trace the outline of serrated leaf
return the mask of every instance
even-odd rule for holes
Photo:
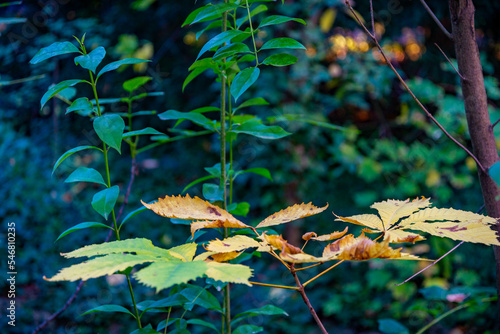
[[[212,239],[206,247],[207,250],[218,253],[223,253],[237,251],[241,251],[250,248],[257,248],[261,246],[259,242],[247,236],[241,235],[238,235],[221,240],[217,239],[213,240]]]
[[[115,186],[108,188],[97,193],[93,196],[91,204],[95,211],[102,215],[107,221],[109,213],[113,210],[116,203],[119,193],[119,186],[115,185]]]
[[[291,38],[285,37],[278,37],[280,38],[275,38],[270,40],[263,45],[260,49],[259,51],[269,49],[277,49],[281,48],[294,49],[302,49],[306,50],[306,48],[299,42]]]
[[[280,235],[268,235],[264,233],[259,238],[264,241],[264,244],[268,243],[267,244],[272,246],[272,247],[281,251],[281,253],[292,254],[298,254],[303,253],[301,249],[289,243]]]
[[[125,127],[125,123],[121,117],[115,114],[107,114],[96,118],[93,123],[93,126],[96,133],[102,141],[111,147],[115,149],[121,154],[121,147],[122,137]]]
[[[134,278],[143,284],[149,287],[155,288],[157,293],[162,290],[179,284],[186,283],[191,280],[195,280],[199,277],[203,276],[208,267],[206,263],[202,261],[195,261],[193,262],[156,262],[141,270],[134,274]]]
[[[89,100],[88,98],[83,97],[75,100],[72,103],[66,110],[66,114],[70,113],[71,112],[76,112],[80,113],[85,116],[87,116],[93,113],[94,112],[93,105]]]
[[[302,19],[295,18],[279,15],[272,15],[264,18],[259,25],[257,29],[267,26],[279,24],[291,21],[293,21],[306,25],[306,22]]]
[[[256,228],[262,227],[266,227],[283,224],[292,221],[314,215],[323,212],[328,207],[328,203],[325,207],[316,207],[310,203],[306,204],[302,203],[303,204],[296,204],[292,206],[275,213],[259,223]]]
[[[293,64],[297,62],[298,58],[292,55],[285,53],[278,53],[280,54],[275,54],[268,57],[264,59],[265,60],[261,63],[264,65],[276,66],[277,67],[284,66],[288,66]]]
[[[413,213],[423,208],[429,207],[431,205],[429,199],[430,198],[423,198],[421,199],[416,199],[412,201],[408,200],[404,201],[396,200],[389,200],[381,202],[375,203],[370,207],[377,210],[383,222],[386,229],[396,223],[400,219]]]
[[[95,149],[101,151],[103,151],[99,148],[94,146],[80,146],[76,147],[67,151],[62,155],[59,158],[56,162],[53,169],[52,174],[54,173],[54,172],[61,163],[67,158],[73,154],[80,151],[88,149]]]
[[[237,74],[233,80],[231,84],[231,94],[236,101],[258,78],[261,70],[257,67],[251,67],[245,69]]]
[[[152,80],[152,78],[151,77],[143,76],[139,76],[141,77],[136,77],[128,80],[124,82],[122,86],[124,90],[130,93],[131,93],[142,86],[148,82]]]
[[[189,244],[185,244],[171,248],[169,250],[169,254],[176,258],[182,260],[180,261],[187,262],[192,261],[196,252],[197,248],[197,244],[195,243],[187,243]]]
[[[256,121],[250,120],[234,127],[230,132],[235,133],[241,133],[254,136],[259,138],[266,139],[279,139],[287,136],[291,134],[278,126],[268,126]]]
[[[92,168],[83,167],[79,167],[69,175],[67,179],[64,181],[65,183],[78,182],[91,182],[99,184],[101,184],[107,187],[107,184],[105,183],[103,178],[101,174],[96,170]]]
[[[85,80],[73,79],[69,80],[66,80],[59,83],[49,88],[46,93],[42,96],[40,104],[41,104],[41,110],[43,107],[47,102],[49,100],[61,91],[67,88],[75,85],[82,82],[86,82]]]
[[[130,315],[134,318],[136,318],[134,314],[132,313],[127,309],[122,306],[118,305],[102,305],[97,307],[96,307],[89,310],[81,314],[82,316],[85,315],[95,312],[114,312],[125,313]]]
[[[208,269],[205,274],[212,279],[224,282],[244,284],[251,286],[250,282],[248,280],[252,275],[252,269],[247,266],[235,264],[222,263],[216,262],[208,262]]]
[[[49,279],[44,277],[45,280],[52,281],[67,281],[86,280],[112,274],[118,271],[127,269],[138,264],[155,261],[155,258],[150,256],[144,255],[120,254],[110,254],[108,255],[102,256],[92,259],[90,259],[85,262],[68,267],[63,269],[53,277]]]
[[[233,43],[235,44],[230,44],[222,47],[218,49],[212,58],[213,61],[215,61],[232,56],[239,53],[249,53],[251,52],[247,45],[243,43]]]
[[[217,47],[225,43],[230,42],[233,38],[237,37],[241,37],[242,35],[246,35],[250,36],[250,34],[246,32],[238,30],[229,30],[221,33],[215,36],[211,39],[203,46],[198,55],[196,59],[197,60],[206,52],[215,47]]]
[[[141,59],[135,58],[128,58],[110,63],[103,67],[99,72],[96,78],[96,80],[103,74],[117,69],[118,68],[123,65],[136,64],[147,62],[150,62],[150,60]]]
[[[165,134],[153,128],[149,127],[139,130],[131,131],[123,133],[122,137],[123,139],[126,138],[139,135],[165,135]]]
[[[57,241],[63,237],[69,234],[78,230],[95,227],[102,227],[112,229],[111,227],[105,224],[97,222],[85,222],[76,225],[66,230],[62,233],[59,236],[56,240]]]
[[[99,46],[86,55],[82,55],[74,58],[74,61],[75,65],[80,65],[82,68],[90,70],[94,73],[95,73],[96,69],[100,63],[101,63],[104,58],[106,54],[104,47],[100,46]]]
[[[41,62],[52,57],[70,53],[76,53],[80,52],[76,46],[71,43],[66,41],[67,42],[55,42],[49,46],[44,48],[40,49],[30,61],[30,64],[36,64]]]

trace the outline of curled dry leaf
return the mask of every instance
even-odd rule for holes
[[[346,227],[343,231],[339,232],[339,231],[334,232],[330,234],[325,235],[317,236],[312,237],[313,240],[322,241],[328,241],[337,239],[343,237],[348,231],[348,227]]]
[[[306,204],[302,203],[303,204],[296,204],[292,206],[282,210],[268,217],[257,225],[256,228],[278,225],[317,214],[323,212],[328,207],[328,203],[325,207],[316,207],[310,203]]]
[[[307,241],[308,240],[309,240],[314,237],[317,237],[317,234],[314,232],[309,232],[305,233],[302,237],[302,239]]]
[[[297,254],[302,253],[301,249],[288,243],[281,235],[268,235],[264,234],[259,237],[272,246],[278,249],[283,253],[293,254]]]

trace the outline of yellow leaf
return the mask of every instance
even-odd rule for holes
[[[249,267],[237,264],[231,264],[215,262],[208,262],[208,269],[205,273],[208,277],[225,282],[245,284],[251,286],[250,282],[248,280],[252,275],[252,271]]]
[[[237,235],[232,237],[224,239],[222,241],[218,239],[210,241],[207,247],[207,250],[219,253],[224,253],[236,251],[240,251],[244,250],[248,248],[260,247],[261,245],[259,242],[249,237],[242,235]]]
[[[334,8],[329,8],[324,11],[320,18],[320,28],[323,33],[329,32],[335,20],[337,12]]]
[[[310,203],[306,204],[302,203],[303,204],[296,204],[292,206],[282,210],[268,217],[257,225],[257,228],[261,227],[265,227],[277,225],[290,222],[298,219],[314,215],[323,212],[328,207],[328,203],[325,207],[316,207]]]
[[[304,253],[293,254],[289,254],[285,252],[281,252],[283,253],[280,253],[280,257],[285,261],[291,263],[310,263],[325,262],[331,260],[330,258],[326,257],[317,257]]]
[[[375,203],[370,207],[377,210],[384,224],[385,230],[396,223],[402,218],[411,214],[419,210],[430,206],[430,202],[429,199],[424,198],[420,199],[416,199],[410,202],[409,198],[407,201],[393,200],[389,200],[381,202]]]
[[[190,244],[185,244],[178,246],[169,249],[170,255],[171,255],[179,259],[184,262],[187,262],[192,261],[197,249],[197,244],[195,243],[188,243]]]
[[[233,259],[237,257],[241,254],[241,252],[233,251],[232,252],[226,253],[219,253],[211,255],[212,258],[217,262],[226,262]]]
[[[373,214],[369,214],[357,215],[349,217],[344,217],[338,216],[334,214],[337,218],[336,220],[338,221],[342,221],[351,223],[363,226],[366,226],[381,232],[384,230],[382,223],[382,222],[379,217]]]
[[[228,221],[196,221],[191,224],[191,230],[192,236],[198,230],[204,228],[220,228],[224,227],[237,228],[244,228],[249,226],[242,223],[236,223]]]
[[[312,237],[313,240],[322,241],[328,241],[340,238],[344,236],[348,231],[348,227],[347,227],[341,232],[335,232],[331,233],[331,234]]]
[[[409,232],[408,231],[404,231],[400,229],[394,229],[396,230],[392,230],[386,231],[386,232],[384,236],[384,240],[388,240],[391,243],[405,243],[409,242],[416,243],[414,242],[425,240],[425,238],[418,234]]]
[[[268,243],[272,246],[278,249],[282,252],[284,252],[290,254],[295,254],[302,253],[301,249],[290,244],[280,235],[268,235],[264,234],[260,237],[262,238]]]

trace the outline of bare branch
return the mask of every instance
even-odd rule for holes
[[[376,36],[375,23],[374,18],[373,1],[373,0],[368,1],[370,2],[370,12],[372,28],[373,32],[373,36]]]
[[[420,1],[424,7],[441,30],[450,40],[453,40],[453,35],[446,29],[435,15],[428,5],[426,4],[425,0],[420,0]]]
[[[467,79],[461,75],[459,71],[455,67],[451,61],[444,52],[439,46],[437,43],[434,43],[439,50],[440,50],[443,55],[447,60],[449,63],[460,77],[462,80],[466,81]]]
[[[413,93],[404,80],[397,71],[392,64],[383,50],[376,38],[368,29],[362,22],[350,4],[349,0],[345,0],[345,3],[348,7],[358,23],[372,39],[375,43],[381,54],[386,62],[402,84],[415,101],[419,106],[434,123],[442,130],[445,135],[449,138],[457,145],[465,151],[468,155],[472,157],[479,167],[482,172],[486,173],[486,169],[482,165],[474,154],[447,132],[444,128],[434,117]]]

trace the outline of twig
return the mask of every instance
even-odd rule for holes
[[[32,334],[37,334],[41,330],[47,326],[50,322],[56,318],[66,310],[72,303],[76,298],[82,287],[85,281],[81,280],[73,293],[63,306],[57,311],[51,315],[46,320],[36,327]],[[116,220],[118,220],[122,214],[124,207],[128,202],[129,194],[130,196],[131,187],[134,181],[135,177],[138,173],[137,165],[135,159],[133,159],[132,162],[130,179],[125,196],[124,201],[121,206],[117,216]],[[111,228],[104,242],[105,243],[109,241],[113,232]]]
[[[257,282],[251,281],[248,282],[254,285],[256,285],[270,287],[285,289],[297,290],[300,288],[287,286],[271,284]]]
[[[461,75],[459,71],[458,71],[450,60],[444,52],[439,46],[437,43],[434,43],[436,46],[441,52],[445,58],[446,58],[449,63],[460,77],[462,80],[466,81],[467,79]]]
[[[492,128],[494,128],[500,121],[500,119],[499,119],[492,124]]]
[[[435,15],[428,5],[426,4],[425,0],[420,0],[420,1],[426,10],[430,15],[441,30],[449,39],[453,40],[453,35],[446,29]]]
[[[457,145],[465,151],[468,155],[472,157],[479,167],[482,172],[486,173],[486,170],[473,153],[469,151],[466,147],[459,142],[451,135],[447,132],[444,128],[434,117],[413,93],[404,80],[397,71],[389,60],[387,56],[383,50],[377,39],[368,29],[361,21],[359,17],[354,10],[350,4],[349,0],[345,0],[345,2],[348,7],[358,23],[375,43],[381,54],[386,62],[402,84],[415,101],[419,106],[434,123],[442,130],[445,135],[449,138]]]
[[[370,11],[371,21],[373,33],[374,36],[376,36],[376,33],[374,17],[373,2],[372,0],[369,1],[370,5]]]

